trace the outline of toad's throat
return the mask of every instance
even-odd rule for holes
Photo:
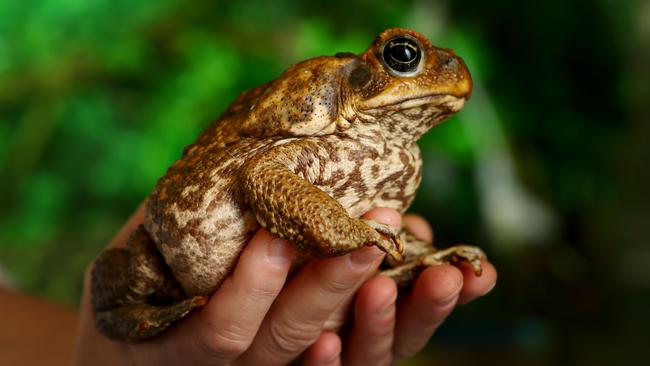
[[[408,125],[416,125],[422,123],[429,128],[441,122],[460,110],[464,105],[466,98],[449,95],[434,94],[429,95],[414,97],[367,111],[366,113],[376,118],[387,118],[391,120],[398,120],[402,122],[409,121]]]

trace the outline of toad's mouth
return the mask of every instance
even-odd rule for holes
[[[427,95],[415,96],[403,99],[394,103],[389,104],[372,108],[377,111],[385,113],[404,111],[408,110],[426,108],[433,112],[434,117],[445,116],[455,113],[461,110],[466,101],[466,97],[459,97],[449,94],[429,94]]]
[[[418,96],[405,99],[388,106],[391,109],[399,109],[397,110],[415,108],[425,106],[435,107],[445,113],[454,113],[459,111],[463,106],[467,98],[446,94],[430,94],[432,95]]]

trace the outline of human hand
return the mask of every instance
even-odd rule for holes
[[[82,305],[81,318],[75,355],[76,364],[107,364],[116,365],[129,363],[165,365],[184,364],[284,364],[296,358],[308,347],[304,360],[308,364],[323,364],[328,358],[340,363],[341,342],[337,334],[323,329],[335,329],[341,324],[332,325],[331,319],[337,314],[346,313],[346,305],[366,279],[373,275],[384,255],[375,248],[368,248],[340,257],[311,261],[284,286],[292,252],[291,244],[276,238],[264,230],[260,230],[250,241],[241,256],[234,273],[211,298],[208,304],[198,312],[179,322],[160,335],[146,342],[136,344],[112,341],[99,334],[95,328],[90,307],[87,276]],[[448,305],[432,306],[454,283],[453,266],[439,273],[437,269],[429,269],[422,274],[413,291],[400,306],[396,326],[394,300],[396,293],[394,283],[386,278],[376,277],[364,284],[355,304],[355,323],[346,348],[352,349],[364,359],[357,360],[350,356],[344,356],[346,361],[367,363],[396,356],[407,356],[421,348],[435,328],[455,305],[455,300]],[[402,224],[399,215],[393,210],[379,209],[369,213],[366,218],[396,226]],[[118,234],[111,245],[123,246],[129,234],[143,219],[140,209]],[[462,292],[466,301],[486,290],[480,286],[468,287],[469,281]],[[381,306],[388,306],[389,311],[379,316],[374,315]],[[405,342],[393,342],[394,334],[403,336]],[[419,316],[409,315],[409,311],[421,312]],[[411,229],[416,233],[421,233],[415,224]],[[442,280],[443,286],[435,282]]]
[[[384,254],[375,248],[366,248],[344,256],[312,261],[303,268],[285,285],[293,251],[292,244],[277,238],[261,228],[246,246],[233,273],[212,296],[203,308],[178,322],[155,338],[141,343],[116,342],[105,337],[96,330],[90,304],[89,269],[86,273],[74,359],[75,365],[96,365],[147,364],[164,365],[190,364],[194,365],[255,364],[285,364],[296,358],[318,339],[329,316],[344,301],[349,300],[366,279],[374,273]],[[124,246],[129,235],[143,220],[143,212],[141,207],[121,230],[109,246]]]
[[[467,303],[488,293],[496,284],[496,270],[488,261],[482,261],[483,274],[477,278],[471,267],[465,263],[460,263],[460,268],[449,265],[430,267],[422,272],[409,293],[400,294],[400,300],[395,303],[398,296],[395,284],[390,278],[376,276],[368,280],[357,293],[353,312],[353,325],[344,342],[336,332],[324,332],[305,354],[304,359],[306,365],[387,365],[412,356],[419,352],[426,344],[436,330],[457,305]],[[408,214],[403,217],[404,225],[418,237],[431,242],[433,234],[430,225],[420,216]],[[384,209],[376,209],[369,213],[374,220],[395,225],[401,219],[396,211]]]

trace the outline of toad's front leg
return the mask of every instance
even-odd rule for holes
[[[364,246],[375,245],[386,252],[397,261],[401,261],[403,245],[397,231],[387,226],[376,223],[370,225],[364,220],[350,217],[345,209],[340,203],[317,187],[287,167],[295,166],[297,159],[304,163],[317,158],[318,145],[304,141],[296,141],[275,147],[249,160],[244,166],[239,175],[240,189],[245,200],[252,209],[260,224],[276,235],[294,242],[300,249],[318,256],[333,256],[345,254]]]

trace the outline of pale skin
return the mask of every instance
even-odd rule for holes
[[[86,277],[73,364],[118,365],[128,364],[149,365],[175,365],[182,364],[205,365],[283,365],[301,356],[304,365],[386,365],[412,356],[423,348],[433,333],[457,305],[466,303],[489,292],[496,284],[496,271],[489,262],[483,262],[483,275],[477,278],[469,267],[437,266],[426,269],[419,277],[410,292],[401,294],[402,298],[396,306],[397,289],[391,278],[373,276],[385,255],[376,248],[365,248],[344,256],[311,261],[287,282],[287,278],[293,247],[289,242],[275,237],[261,228],[245,248],[233,274],[210,299],[206,306],[153,339],[140,343],[115,342],[103,336],[95,329],[89,300],[88,281]],[[428,223],[419,216],[406,215],[402,218],[397,211],[381,208],[369,212],[363,217],[398,227],[404,224],[419,237],[430,240],[432,233]],[[352,326],[344,338],[333,331],[323,331],[327,323],[345,313],[343,306],[354,294]],[[115,237],[110,246],[124,246],[129,233],[142,221],[142,209],[136,212]]]

